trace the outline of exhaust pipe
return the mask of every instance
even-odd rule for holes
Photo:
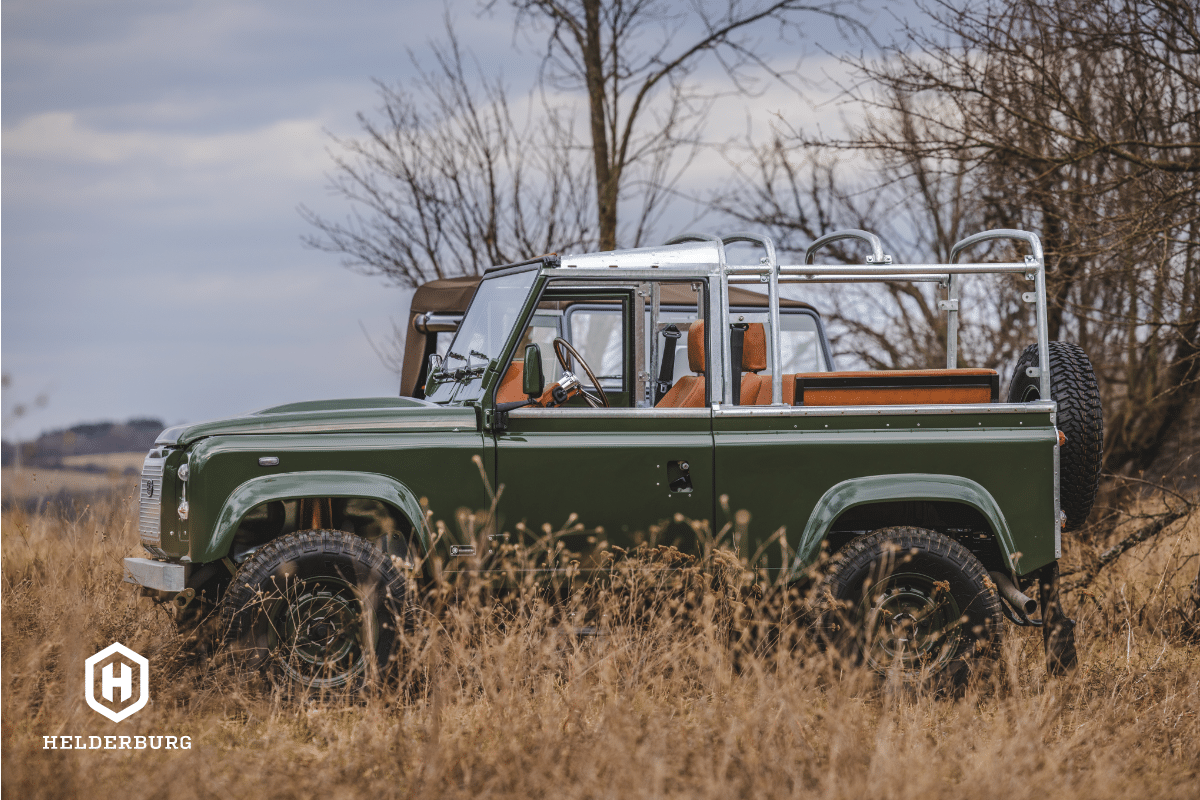
[[[1027,616],[1035,612],[1037,608],[1037,602],[1020,591],[1006,574],[996,571],[988,572],[1003,598],[1008,601],[1013,608],[1023,613]]]

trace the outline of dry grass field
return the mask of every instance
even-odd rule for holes
[[[125,491],[131,491],[136,482],[136,476],[128,476],[115,469],[108,469],[104,472],[91,472],[74,469],[23,468],[19,470],[6,466],[0,473],[0,495],[5,506],[19,502],[36,504],[48,500],[60,500],[65,497]]]
[[[31,514],[19,507],[3,515],[3,793],[5,797],[229,798],[300,797],[599,797],[1060,798],[1155,797],[1200,797],[1200,646],[1185,636],[1182,623],[1200,544],[1199,516],[1126,553],[1086,589],[1065,597],[1079,621],[1081,669],[1063,680],[1045,677],[1039,632],[1009,628],[999,669],[955,700],[896,690],[803,643],[759,648],[729,644],[736,602],[697,579],[682,595],[655,592],[653,569],[642,586],[607,597],[607,636],[579,638],[561,623],[565,615],[532,596],[500,606],[466,596],[450,607],[427,598],[389,686],[361,698],[288,700],[224,665],[190,658],[168,615],[121,582],[120,558],[138,552],[133,504],[120,496],[90,506]],[[83,700],[83,660],[117,640],[151,659],[151,704],[117,725],[91,711]],[[45,750],[44,735],[190,735],[190,750]],[[735,624],[750,631],[770,613],[760,610]],[[1076,546],[1071,555],[1077,561],[1096,549]]]

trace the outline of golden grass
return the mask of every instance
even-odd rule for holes
[[[1020,798],[1197,797],[1200,787],[1200,648],[1181,637],[1173,608],[1184,603],[1200,542],[1200,517],[1165,543],[1141,545],[1106,572],[1087,597],[1068,596],[1067,606],[1079,619],[1081,669],[1068,679],[1050,680],[1044,674],[1040,633],[1009,628],[1000,670],[956,701],[891,690],[809,646],[748,651],[730,646],[724,624],[729,599],[690,584],[683,599],[657,595],[654,587],[608,598],[608,636],[580,639],[559,623],[562,613],[532,594],[500,607],[470,597],[443,609],[431,600],[403,649],[396,684],[357,701],[285,699],[218,664],[189,660],[169,618],[120,581],[120,558],[138,552],[134,509],[130,503],[106,501],[71,514],[8,512],[3,515],[3,791],[5,797],[233,798],[252,797],[639,797]],[[83,661],[117,639],[151,658],[152,704],[121,724],[112,723],[89,710],[83,699]],[[189,735],[190,751],[44,750],[43,735]]]
[[[118,472],[124,472],[130,469],[140,473],[146,454],[145,450],[133,452],[92,454],[66,456],[62,458],[62,464],[69,469],[91,469],[114,470]]]
[[[113,469],[104,473],[88,472],[70,469],[49,469],[24,467],[19,470],[11,467],[0,469],[0,494],[5,504],[20,501],[35,501],[41,498],[56,498],[66,495],[76,495],[106,492],[124,492],[129,495],[134,489],[136,478],[122,474],[119,470]]]

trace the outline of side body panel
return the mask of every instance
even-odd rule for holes
[[[713,509],[713,444],[709,409],[678,410],[667,414],[649,409],[557,409],[511,412],[507,430],[497,436],[497,476],[503,488],[499,504],[499,524],[504,532],[527,531],[526,538],[543,536],[546,525],[553,532],[579,525],[579,529],[560,538],[569,551],[578,555],[582,567],[598,566],[604,544],[628,547],[642,542],[669,544],[693,551],[699,542],[688,520],[710,525]],[[687,485],[670,486],[681,477],[681,471],[687,473]]]
[[[435,531],[439,520],[446,523],[442,546],[466,542],[470,515],[486,514],[491,504],[485,477],[490,478],[482,434],[473,429],[460,431],[343,433],[281,435],[215,436],[195,444],[190,452],[192,478],[187,485],[189,503],[190,557],[197,564],[225,557],[232,528],[236,527],[247,498],[258,497],[259,501],[305,497],[369,496],[398,506],[418,530],[429,512]],[[259,466],[259,458],[278,457],[277,466]]]
[[[784,548],[773,546],[764,549],[765,567],[771,575],[805,566],[817,557],[821,541],[841,513],[864,503],[894,501],[949,501],[971,506],[987,518],[1002,550],[1018,574],[1024,574],[1056,559],[1057,538],[1055,490],[1056,432],[1050,411],[1031,412],[1014,405],[1010,413],[973,413],[965,407],[953,413],[939,413],[933,408],[918,411],[881,408],[847,415],[846,409],[829,408],[818,414],[781,408],[777,414],[752,416],[720,411],[714,418],[715,461],[718,496],[727,496],[730,509],[750,511],[748,557],[781,528],[792,559],[783,557]]]

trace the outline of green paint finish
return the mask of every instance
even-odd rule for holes
[[[442,407],[410,398],[385,397],[295,403],[269,408],[238,417],[169,428],[158,437],[158,443],[177,446],[190,444],[203,438],[221,435],[241,435],[259,433],[323,433],[341,431],[383,432],[412,429],[450,431],[476,428],[474,413],[471,409]]]
[[[161,538],[160,549],[170,557],[183,557],[189,553],[190,543],[191,519],[181,520],[178,514],[178,508],[182,499],[183,487],[177,476],[179,467],[186,461],[186,453],[180,450],[169,453],[164,468],[161,503]]]
[[[651,539],[651,526],[663,528],[655,541],[690,550],[698,545],[689,527],[674,520],[676,516],[711,524],[713,508],[713,453],[710,415],[704,413],[688,417],[662,417],[649,410],[641,417],[616,417],[599,410],[566,418],[527,418],[514,411],[507,430],[497,438],[497,477],[504,486],[498,509],[499,521],[504,530],[515,530],[518,522],[538,536],[546,524],[559,531],[574,514],[584,529],[565,543],[578,553],[600,542],[626,547]],[[688,485],[672,489],[670,482],[681,475],[681,462],[687,466]]]
[[[796,548],[796,557],[791,570],[791,578],[799,578],[803,568],[814,562],[818,556],[824,537],[838,517],[852,508],[863,505],[901,500],[928,501],[951,501],[971,506],[982,513],[996,536],[1006,557],[1015,552],[1012,534],[1000,508],[987,490],[973,481],[951,475],[909,474],[892,474],[850,479],[833,486],[820,498],[808,519]],[[1018,565],[1008,558],[1009,565],[1015,571]]]
[[[834,487],[869,477],[870,501],[927,500],[960,502],[979,510],[990,521],[1004,556],[1021,552],[1016,571],[1021,575],[1055,560],[1054,448],[1057,436],[1047,413],[1016,413],[909,417],[902,413],[836,417],[718,417],[714,423],[718,495],[728,495],[731,508],[751,511],[750,540],[758,543],[783,526],[790,546],[798,550],[801,567],[815,558],[822,539],[840,512],[869,501],[830,494]],[[781,563],[772,547],[770,568],[792,567]],[[912,475],[940,476],[934,481],[913,481]],[[821,507],[835,498],[845,503],[839,508]]]
[[[447,546],[465,541],[465,534],[455,522],[463,513],[489,509],[490,501],[480,466],[494,487],[490,453],[481,434],[473,428],[466,430],[423,430],[408,432],[344,432],[213,436],[190,447],[189,460],[192,476],[188,484],[190,506],[191,559],[198,564],[226,556],[232,528],[249,508],[233,498],[239,492],[285,491],[288,498],[361,496],[388,502],[401,510],[417,530],[421,528],[425,510],[433,511],[433,520],[447,521]],[[361,494],[349,493],[347,478],[330,479],[331,474],[360,476]],[[451,421],[474,420],[473,410],[468,417],[447,408]],[[255,481],[287,475],[286,483],[275,485]],[[260,457],[279,458],[278,466],[259,466]],[[303,484],[311,477],[309,490]],[[262,501],[284,497],[263,497]]]

